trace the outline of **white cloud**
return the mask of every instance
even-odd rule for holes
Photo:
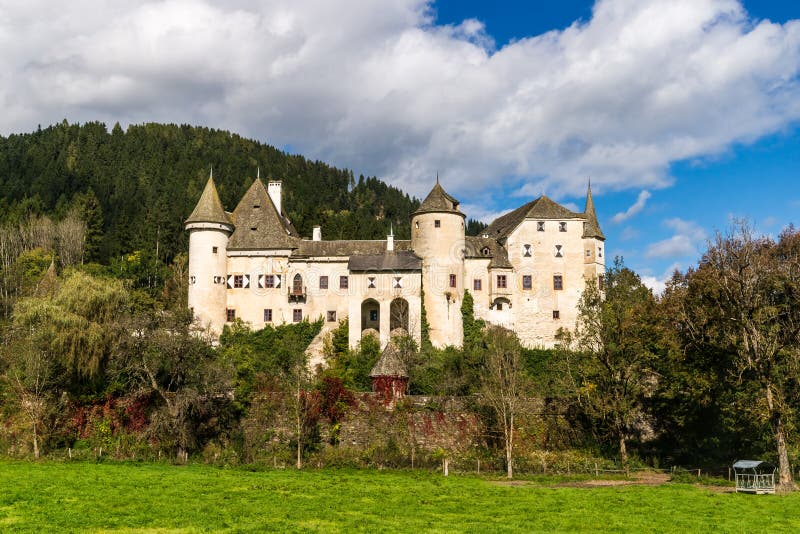
[[[667,282],[671,279],[676,270],[681,270],[685,268],[681,263],[674,263],[667,267],[660,276],[655,276],[651,274],[646,274],[641,276],[642,283],[653,291],[654,294],[659,295],[663,293],[666,287]]]
[[[641,280],[644,285],[652,290],[654,294],[660,295],[659,294],[663,293],[666,286],[666,281],[660,278],[649,275],[641,276]]]
[[[634,204],[629,207],[626,211],[617,213],[612,218],[613,223],[620,223],[641,212],[644,208],[648,199],[652,196],[650,192],[646,190],[642,190],[639,194]]]
[[[779,24],[752,21],[737,0],[598,0],[589,22],[519,40],[498,49],[480,21],[470,19],[453,26],[435,26],[430,4],[424,0],[263,0],[141,0],[137,2],[78,0],[73,2],[0,0],[0,133],[9,134],[60,121],[185,122],[225,128],[365,173],[376,174],[416,194],[426,194],[437,168],[451,192],[480,191],[500,180],[525,181],[521,191],[581,194],[587,175],[599,189],[651,188],[669,185],[669,162],[721,152],[733,143],[751,141],[800,119],[800,21]]]
[[[473,204],[461,204],[460,209],[470,219],[474,219],[489,224],[497,218],[507,213],[512,210],[503,210],[499,211],[490,209],[483,205]]]
[[[645,252],[645,256],[649,258],[674,258],[693,257],[698,254],[698,247],[700,243],[706,239],[706,231],[696,223],[678,218],[672,218],[664,221],[664,226],[674,231],[674,235],[666,239],[650,244]]]
[[[640,231],[635,228],[630,226],[626,226],[623,230],[619,237],[623,241],[627,241],[635,239],[639,237]]]

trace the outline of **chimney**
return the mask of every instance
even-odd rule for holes
[[[389,253],[394,251],[394,239],[393,230],[390,224],[390,232],[388,236],[387,237],[387,242],[386,249]]]
[[[315,241],[321,241],[321,228],[318,224],[313,227],[312,240]]]
[[[282,181],[268,181],[268,192],[269,196],[273,203],[278,213],[282,215],[281,199],[282,189]]]

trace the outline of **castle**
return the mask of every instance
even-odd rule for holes
[[[590,186],[583,213],[572,212],[544,195],[495,220],[477,237],[465,236],[465,216],[456,200],[437,182],[411,218],[411,240],[395,240],[391,231],[385,240],[323,240],[321,228],[314,226],[312,239],[302,239],[282,210],[280,181],[255,180],[232,213],[224,210],[211,176],[196,206],[184,225],[189,233],[189,276],[188,303],[198,320],[217,336],[225,324],[239,318],[255,327],[323,318],[327,331],[348,318],[350,346],[356,346],[365,330],[375,329],[385,347],[392,332],[401,327],[417,340],[421,339],[423,311],[427,321],[430,341],[436,347],[463,345],[461,306],[465,290],[473,295],[475,316],[515,331],[523,344],[530,347],[552,347],[559,327],[574,328],[578,302],[587,281],[603,285],[605,238],[597,221]]]

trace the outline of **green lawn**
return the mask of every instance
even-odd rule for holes
[[[517,486],[499,486],[486,479],[469,476],[443,476],[427,472],[327,470],[253,472],[202,466],[181,467],[152,464],[120,464],[0,462],[0,532],[64,532],[87,531],[163,532],[232,531],[378,531],[392,529],[408,532],[493,532],[514,531],[753,532],[800,531],[800,494],[781,496],[754,496],[718,493],[694,486],[673,484],[656,487],[607,487],[601,488],[549,487],[534,483]]]

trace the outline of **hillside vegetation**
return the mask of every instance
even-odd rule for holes
[[[157,242],[160,260],[168,263],[189,245],[182,225],[197,201],[213,166],[214,176],[223,205],[231,211],[260,171],[262,179],[280,179],[284,182],[283,206],[301,235],[310,236],[313,225],[322,225],[325,239],[384,239],[392,223],[398,239],[409,238],[409,216],[418,205],[417,200],[373,177],[354,176],[352,171],[338,169],[319,161],[312,161],[226,131],[185,125],[163,124],[132,125],[125,131],[117,124],[109,131],[103,123],[69,124],[65,122],[31,133],[0,137],[0,215],[6,222],[17,223],[29,215],[49,214],[59,220],[74,205],[86,206],[88,197],[96,236],[89,251],[89,259],[106,264],[112,258],[138,250],[154,254]]]

